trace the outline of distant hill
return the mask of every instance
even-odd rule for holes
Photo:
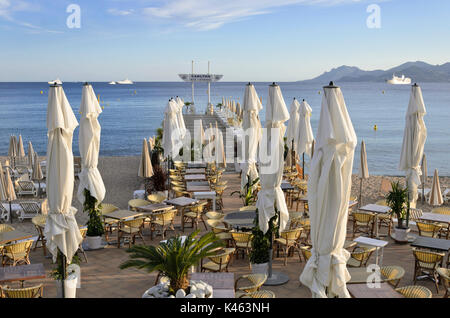
[[[313,79],[302,81],[298,81],[304,83],[308,82],[313,83],[326,83],[330,81],[343,82],[383,82],[392,78],[393,73],[397,76],[404,75],[411,78],[413,82],[450,82],[450,63],[446,63],[442,65],[433,65],[420,61],[416,62],[408,62],[388,70],[383,70],[365,71],[353,66],[342,66],[331,70]]]

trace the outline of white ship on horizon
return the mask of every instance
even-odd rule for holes
[[[110,85],[116,85],[116,82],[114,81],[109,82]]]
[[[133,81],[132,81],[127,78],[126,79],[121,81],[117,81],[116,84],[120,84],[125,85],[134,84]]]
[[[395,74],[394,73],[392,79],[388,80],[387,81],[388,84],[398,85],[411,84],[411,78],[406,77],[403,75],[400,77],[395,76]]]

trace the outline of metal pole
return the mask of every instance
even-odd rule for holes
[[[303,152],[302,157],[302,170],[303,176],[302,174],[302,179],[305,179],[305,171],[304,173],[305,167],[305,157]]]
[[[210,83],[212,82],[208,81],[208,108],[211,103],[210,94]],[[210,61],[208,61],[208,75],[210,75]]]
[[[360,188],[359,203],[360,208],[362,205],[362,184],[363,180],[361,177],[360,182]]]
[[[193,78],[191,78],[192,84],[192,102],[193,106],[195,104],[194,97],[194,82]],[[192,76],[194,73],[194,62],[192,59]]]

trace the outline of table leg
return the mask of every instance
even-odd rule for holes
[[[379,238],[379,233],[378,218],[378,214],[376,214],[375,217],[375,237],[378,238]]]
[[[216,198],[214,195],[213,200],[213,211],[216,211]]]
[[[184,232],[184,207],[182,207],[181,210],[181,231]]]
[[[379,248],[380,247],[376,247],[376,265],[379,265],[379,250],[378,252]]]
[[[120,220],[119,220],[117,228],[117,245],[119,249],[120,247],[120,232],[121,224]]]
[[[379,266],[382,267],[383,259],[384,251],[384,247],[381,247],[381,253],[380,257]]]

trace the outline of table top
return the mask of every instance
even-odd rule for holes
[[[450,240],[434,238],[419,236],[411,243],[411,246],[416,247],[425,248],[429,249],[442,251],[446,252],[450,250]]]
[[[126,210],[119,210],[109,213],[103,215],[103,217],[108,218],[119,220],[141,216],[144,214],[141,212]]]
[[[192,185],[188,184],[186,188],[186,191],[189,192],[210,192],[211,190],[209,186],[207,185]]]
[[[186,197],[180,197],[176,198],[164,201],[166,202],[166,203],[174,206],[183,207],[191,205],[200,202],[196,199],[194,199]]]
[[[348,271],[351,276],[351,280],[346,283],[348,284],[366,284],[369,277],[371,275],[375,272],[371,271],[368,271],[366,267],[360,267],[356,268],[347,268]],[[381,276],[380,278],[381,282],[383,282],[383,278]]]
[[[256,211],[239,211],[235,212],[231,212],[226,214],[223,220],[223,221],[232,226],[239,227],[251,228],[254,226],[253,222],[256,215]]]
[[[444,223],[449,223],[450,225],[450,215],[441,214],[437,213],[423,213],[423,214],[419,219],[428,221]]]
[[[294,185],[293,187],[290,183],[283,183],[282,181],[281,185],[282,186],[280,186],[283,191],[288,190],[292,190],[294,189]]]
[[[390,207],[381,205],[373,204],[369,204],[359,208],[359,210],[364,211],[371,212],[379,214],[383,214],[388,213],[391,209]]]
[[[347,285],[347,288],[352,297],[357,298],[404,298],[403,295],[395,291],[393,287],[389,283],[383,282],[385,283],[380,283],[380,288],[370,288],[366,283],[356,284],[351,284]]]
[[[188,174],[190,175],[185,175],[184,178],[186,181],[201,180],[206,180],[206,175],[204,174]]]
[[[192,169],[191,168],[195,169],[200,168],[204,168],[202,169],[206,168],[206,163],[188,163],[187,166],[188,169]]]
[[[6,282],[21,281],[37,279],[42,279],[46,278],[46,275],[44,267],[42,263],[38,263],[34,264],[15,266],[0,267],[0,282],[4,283]]]
[[[0,233],[0,244],[4,244],[15,241],[27,239],[33,237],[34,235],[17,230],[13,230],[8,232]]]
[[[186,169],[185,172],[186,175],[191,174],[204,174],[205,172],[205,168],[193,168],[189,169]]]
[[[354,200],[350,200],[349,203],[348,209],[349,207],[349,209],[352,208],[358,204],[358,201]]]
[[[388,241],[380,240],[362,236],[361,236],[357,238],[353,241],[359,243],[376,247],[385,247],[388,243]]]
[[[203,273],[192,273],[190,278],[191,280],[202,281],[212,286],[213,288],[213,298],[234,298],[235,296],[234,285],[235,281],[234,277],[234,273],[216,273],[207,272]]]
[[[144,206],[137,207],[140,211],[149,212],[163,211],[172,209],[175,206],[164,204],[166,203],[157,203],[155,204],[151,204]]]

